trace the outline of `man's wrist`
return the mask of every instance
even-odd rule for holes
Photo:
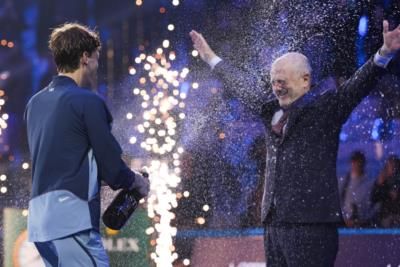
[[[212,56],[210,60],[207,61],[209,62],[207,62],[211,68],[211,69],[215,69],[214,68],[218,63],[222,61],[222,59],[216,55]]]
[[[389,50],[386,46],[387,45],[383,45],[378,51],[379,55],[385,57],[392,57],[394,56],[396,52],[390,51]]]
[[[375,55],[374,58],[374,63],[378,66],[384,68],[388,67],[387,66],[395,55],[395,52],[389,52],[385,46],[382,46]]]

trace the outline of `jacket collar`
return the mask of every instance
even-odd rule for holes
[[[290,111],[289,112],[288,123],[287,121],[286,129],[284,132],[283,136],[281,138],[281,143],[285,141],[288,135],[290,135],[292,131],[294,126],[297,122],[299,117],[303,114],[303,112],[308,105],[312,103],[318,98],[319,94],[319,87],[311,88],[309,92],[308,92],[304,95],[291,104],[286,110]]]
[[[54,76],[50,84],[50,86],[69,86],[67,85],[74,86],[78,86],[76,82],[71,78],[63,75],[57,75],[55,76]]]

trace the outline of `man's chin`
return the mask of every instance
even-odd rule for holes
[[[288,101],[279,101],[279,104],[281,108],[288,108],[289,107],[291,103]]]

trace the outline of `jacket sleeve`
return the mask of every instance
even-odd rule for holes
[[[232,63],[226,60],[223,60],[216,65],[213,71],[217,76],[217,77],[223,81],[224,85],[224,91],[225,95],[229,95],[238,99],[248,108],[254,113],[260,115],[267,111],[269,107],[268,103],[275,102],[276,100],[268,83],[265,81],[251,73],[241,70],[233,65]]]
[[[84,104],[84,121],[90,145],[92,148],[97,164],[100,178],[106,182],[113,190],[122,189],[129,189],[135,180],[135,175],[121,158],[122,150],[119,144],[111,132],[111,125],[112,117],[103,100],[95,95],[89,97]]]
[[[373,58],[371,58],[359,69],[342,85],[334,91],[333,95],[330,96],[335,104],[337,108],[337,113],[340,120],[344,122],[350,114],[355,107],[375,88],[380,78],[386,73],[386,69],[378,66],[374,63]]]

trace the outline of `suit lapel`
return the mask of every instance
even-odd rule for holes
[[[317,97],[317,90],[312,90],[305,95],[297,101],[295,102],[293,107],[289,114],[288,120],[285,131],[283,133],[282,141],[283,143],[292,132],[294,127],[298,122],[300,117],[304,112],[305,111],[307,106],[313,102]]]
[[[303,109],[301,108],[297,108],[290,112],[286,126],[285,130],[283,131],[282,142],[284,142],[288,136],[292,133],[293,128],[296,124],[297,123],[300,116],[303,112]]]
[[[272,100],[267,102],[264,106],[264,108],[262,112],[262,118],[264,121],[264,123],[268,131],[268,132],[272,132],[272,128],[271,123],[273,116],[280,108],[277,100],[276,99],[272,99]]]

